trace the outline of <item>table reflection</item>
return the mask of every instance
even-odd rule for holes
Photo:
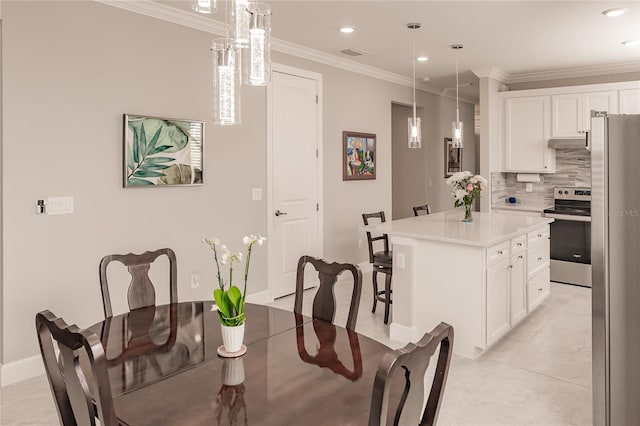
[[[222,384],[215,401],[215,414],[217,421],[217,425],[222,426],[230,425],[239,426],[247,425],[247,410],[244,398],[245,391],[244,378],[245,380],[244,367],[244,362],[242,358],[223,359],[222,372]]]
[[[306,348],[304,334],[306,327],[301,326],[303,320],[301,316],[296,313],[296,337],[298,353],[301,360],[308,363],[317,365],[322,368],[327,368],[336,373],[352,381],[358,380],[362,375],[363,370],[362,363],[362,358],[358,336],[354,331],[347,329],[340,329],[347,333],[353,366],[353,370],[349,370],[340,359],[336,350],[337,328],[332,324],[319,320],[313,320],[313,326],[314,332],[319,344],[318,352],[315,356],[310,355]]]

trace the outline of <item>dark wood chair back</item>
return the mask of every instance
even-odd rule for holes
[[[374,263],[374,242],[379,241],[383,241],[384,245],[384,252],[389,252],[389,245],[388,236],[385,234],[379,235],[381,236],[372,237],[371,232],[367,230],[366,233],[367,235],[370,263]],[[365,226],[368,226],[370,223],[370,219],[377,219],[382,223],[386,222],[384,211],[372,213],[366,213],[362,214],[363,221]]]
[[[393,425],[432,425],[436,423],[442,397],[445,387],[452,354],[454,332],[453,327],[445,323],[440,323],[434,330],[427,334],[416,344],[411,343],[403,348],[386,354],[382,360],[375,377],[369,422],[369,426],[377,426],[386,425],[388,417],[393,415]],[[424,382],[426,370],[439,344],[440,348],[432,385],[426,405],[423,412],[425,390]],[[391,381],[397,374],[404,375],[404,388],[397,407],[390,407],[390,395]]]
[[[355,330],[355,328],[361,295],[362,279],[362,273],[358,266],[350,264],[328,263],[324,260],[308,256],[302,256],[299,260],[297,268],[296,289],[294,307],[294,312],[298,314],[302,314],[302,306],[304,285],[304,271],[305,267],[308,263],[312,265],[318,273],[320,282],[313,304],[312,317],[315,319],[320,319],[329,323],[333,323],[335,317],[336,305],[334,289],[338,276],[344,271],[348,271],[352,273],[354,282],[349,312],[346,325],[347,329]]]
[[[431,208],[429,204],[426,204],[424,205],[413,207],[413,211],[415,216],[419,216],[421,214],[431,214]]]
[[[65,426],[88,425],[96,425],[96,415],[103,426],[114,426],[118,424],[114,407],[103,346],[95,333],[80,329],[74,325],[68,326],[64,321],[47,310],[37,314],[35,319],[40,349],[46,373],[58,412],[60,423]],[[54,342],[56,342],[62,362],[57,360]],[[83,364],[88,361],[88,368],[81,369],[81,356]]]
[[[102,294],[105,318],[113,316],[112,308],[107,277],[107,268],[110,263],[116,261],[120,262],[126,266],[131,276],[131,281],[128,290],[127,298],[130,310],[155,305],[156,297],[156,292],[148,274],[151,264],[160,256],[165,255],[169,258],[170,288],[170,303],[177,303],[177,263],[175,254],[170,248],[166,248],[153,251],[148,251],[142,254],[133,254],[131,253],[123,255],[116,254],[105,256],[100,263],[100,282]]]

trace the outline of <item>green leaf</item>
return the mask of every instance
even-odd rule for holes
[[[233,285],[228,289],[227,294],[229,298],[229,299],[236,311],[236,312],[241,313],[242,294],[238,287]]]
[[[144,153],[146,154],[155,146],[162,131],[162,127],[159,127],[151,139],[146,145],[144,148]]]
[[[139,163],[139,153],[138,149],[139,143],[139,136],[137,131],[135,127],[133,127],[134,136],[132,145],[133,157],[134,163]],[[144,136],[144,128],[142,128],[143,134]]]
[[[164,176],[164,174],[143,168],[139,168],[133,175],[135,177],[160,177]]]
[[[172,147],[169,145],[163,145],[156,147],[150,151],[148,155],[152,155],[158,153],[163,152],[167,150]]]
[[[133,157],[132,149],[132,145],[128,143],[127,148],[127,168],[129,172],[133,171],[135,168],[135,163]]]
[[[134,186],[145,185],[154,185],[154,183],[144,179],[134,178],[136,177],[130,177],[132,178],[128,178],[127,183],[128,181],[128,185]]]
[[[233,317],[231,310],[231,305],[228,297],[225,291],[218,289],[214,289],[214,298],[218,307],[219,313],[222,316],[220,317],[229,318]]]
[[[144,165],[144,169],[147,170],[164,170],[169,168],[170,167],[169,165],[157,164],[147,164],[147,162],[145,162]]]
[[[170,162],[175,160],[175,158],[171,157],[148,157],[145,161],[145,163],[157,164],[162,163]]]

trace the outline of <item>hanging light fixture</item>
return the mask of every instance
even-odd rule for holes
[[[416,98],[415,94],[416,90],[415,75],[415,65],[416,61],[415,54],[415,38],[414,36],[412,58],[413,74],[413,116],[408,118],[408,147],[413,149],[416,148],[421,148],[421,118],[416,115]],[[408,23],[406,27],[413,30],[421,28],[421,23]]]
[[[251,2],[247,9],[249,16],[249,40],[244,69],[244,75],[243,82],[247,84],[256,86],[266,85],[270,80],[270,35],[271,29],[270,22],[271,12],[269,6],[263,3],[255,3]]]
[[[217,7],[217,0],[191,0],[192,10],[199,13],[208,14],[215,12]]]
[[[235,39],[237,44],[242,48],[248,46],[249,42],[249,21],[250,15],[248,11],[249,1],[247,0],[233,0],[230,10],[230,17],[229,21],[231,24],[231,37]]]
[[[212,46],[213,56],[214,109],[213,124],[226,125],[231,125],[240,124],[240,75],[239,71],[240,61],[240,49],[235,40],[228,38],[215,39]]]
[[[456,52],[456,121],[452,123],[452,147],[457,148],[463,148],[463,123],[460,119],[459,112],[459,60]],[[463,44],[455,44],[450,47],[457,52],[457,51],[463,48]]]

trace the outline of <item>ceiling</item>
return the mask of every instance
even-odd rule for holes
[[[290,1],[267,1],[272,7],[272,37],[294,43],[336,56],[411,78],[413,61],[412,44],[415,39],[416,55],[428,55],[429,61],[416,64],[416,77],[419,81],[426,77],[430,79],[423,87],[441,93],[455,95],[455,57],[459,54],[460,70],[460,95],[472,99],[478,98],[478,80],[473,71],[487,74],[493,67],[507,74],[507,79],[539,79],[529,73],[584,68],[599,69],[601,73],[611,73],[611,68],[640,71],[640,46],[626,47],[620,43],[625,40],[640,40],[640,1],[623,2],[609,1],[366,1]],[[615,18],[606,17],[600,12],[615,7],[625,7],[629,9],[625,15]],[[191,12],[190,1],[173,0],[159,3]],[[224,23],[224,1],[219,0],[218,12],[207,17]],[[344,49],[366,50],[366,55],[351,58],[339,52]],[[338,31],[341,26],[352,26],[356,31],[347,35]],[[421,22],[422,29],[410,30],[405,25],[410,22]],[[449,47],[456,42],[465,47],[457,53]]]

